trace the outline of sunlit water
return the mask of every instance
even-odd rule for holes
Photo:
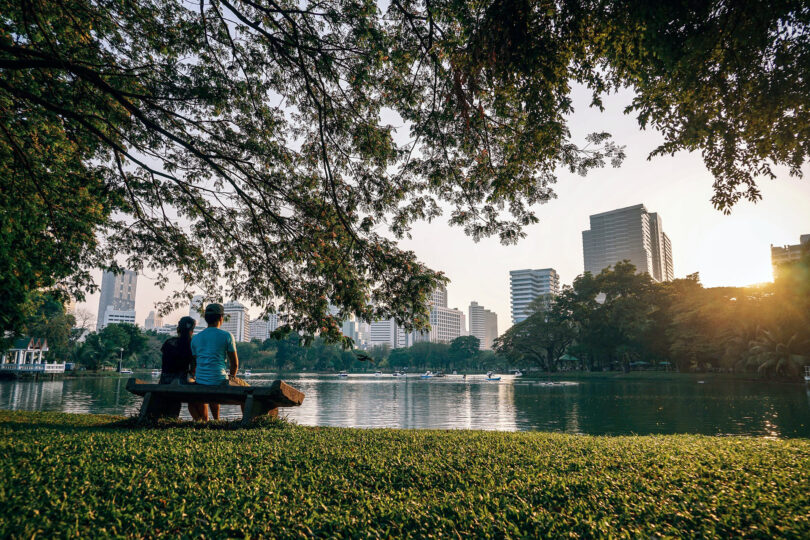
[[[569,380],[542,381],[504,376],[500,382],[487,381],[484,376],[451,376],[426,380],[414,375],[404,378],[390,376],[354,375],[347,377],[284,374],[283,379],[306,394],[302,407],[281,409],[282,414],[300,424],[326,426],[505,430],[533,430],[602,435],[669,433],[688,433],[777,437],[810,437],[810,390],[800,385],[714,379],[701,380],[691,377],[651,380],[576,378]],[[87,378],[48,381],[0,381],[0,408],[15,410],[36,410],[125,415],[137,414],[142,398],[126,392],[126,377]],[[249,378],[251,385],[269,385],[276,377],[272,373]],[[238,406],[223,406],[223,417],[232,418],[241,416]]]

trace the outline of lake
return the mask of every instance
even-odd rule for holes
[[[283,415],[300,424],[317,426],[419,428],[441,429],[532,430],[598,435],[665,434],[680,433],[788,438],[810,437],[810,390],[803,385],[684,375],[609,377],[575,376],[542,380],[504,376],[500,382],[487,381],[484,375],[463,377],[453,376],[424,380],[415,375],[405,377],[354,375],[342,379],[334,375],[285,375],[283,379],[306,394],[304,403],[300,408],[281,409]],[[126,376],[73,378],[51,381],[0,381],[0,409],[34,410],[123,415],[134,415],[138,410],[142,399],[125,391]],[[251,385],[268,385],[277,377],[271,373],[248,378]],[[240,418],[239,407],[223,406],[223,417]],[[189,418],[184,407],[183,416]]]

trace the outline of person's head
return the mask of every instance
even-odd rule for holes
[[[218,327],[222,324],[224,316],[224,305],[217,303],[213,303],[207,305],[205,310],[204,317],[209,327]]]
[[[192,336],[194,329],[196,325],[196,321],[193,317],[185,316],[180,319],[177,328],[177,332],[178,336],[183,337],[189,338]]]

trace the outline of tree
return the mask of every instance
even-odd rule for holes
[[[477,337],[471,335],[469,336],[461,336],[454,339],[450,344],[448,352],[448,359],[451,365],[445,366],[447,369],[460,368],[471,362],[479,353],[480,342]]]
[[[71,330],[75,323],[73,315],[66,313],[60,300],[53,295],[37,293],[30,296],[33,310],[24,322],[24,333],[31,337],[47,339],[48,345],[47,361],[63,362],[69,358],[75,337]]]
[[[413,359],[409,348],[394,348],[390,353],[387,360],[389,365],[393,368],[398,370],[412,366]]]
[[[799,367],[805,365],[808,361],[808,357],[800,353],[806,344],[798,334],[781,335],[765,330],[760,330],[755,340],[751,342],[751,351],[752,359],[757,363],[757,372],[762,373],[771,373],[786,376],[795,376],[799,374]]]
[[[52,287],[81,299],[90,282],[88,267],[116,267],[117,255],[136,271],[148,266],[164,285],[170,272],[214,295],[222,277],[229,296],[245,299],[269,312],[281,309],[304,335],[340,339],[339,320],[352,313],[365,320],[394,317],[408,329],[427,326],[429,293],[444,279],[376,230],[386,224],[395,238],[407,235],[413,220],[437,218],[442,202],[451,208],[450,221],[476,239],[497,234],[504,243],[516,242],[537,219],[531,207],[554,197],[555,171],[563,167],[581,173],[609,162],[617,166],[625,154],[603,131],[582,137],[569,131],[572,80],[590,87],[596,107],[605,93],[629,84],[637,96],[628,112],[663,133],[666,142],[652,154],[699,150],[715,178],[713,204],[726,211],[741,197],[757,200],[756,175],[773,176],[772,165],[784,165],[796,176],[810,151],[806,84],[810,62],[810,14],[801,1],[680,2],[573,0],[555,3],[500,0],[484,2],[393,0],[383,14],[372,0],[293,2],[230,0],[189,4],[178,0],[33,2],[2,0],[0,8],[0,217],[5,224],[0,241],[0,331],[20,330],[19,314],[33,291]],[[184,288],[168,298],[166,309],[189,298]],[[389,110],[404,120],[400,131],[384,121]],[[336,316],[328,313],[329,302],[340,308]]]
[[[495,340],[495,350],[500,354],[507,357],[513,363],[529,362],[538,366],[542,369],[550,372],[557,371],[559,361],[576,335],[573,324],[564,313],[554,309],[553,304],[551,310],[547,312],[542,310],[536,311],[524,320],[514,325]]]

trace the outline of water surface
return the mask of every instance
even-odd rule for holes
[[[344,378],[328,375],[286,375],[282,378],[306,394],[302,407],[281,409],[282,413],[300,424],[326,426],[505,430],[533,430],[602,435],[694,433],[712,435],[739,435],[790,438],[810,436],[810,390],[801,385],[683,376],[664,377],[660,379],[578,377],[545,381],[504,376],[500,382],[487,381],[484,376],[453,376],[424,380],[415,375],[404,378],[390,376],[354,375]],[[0,408],[15,410],[36,410],[125,415],[137,414],[142,398],[126,392],[126,377],[88,377],[50,381],[0,381]],[[248,379],[252,385],[268,385],[277,377],[273,374],[263,374]],[[236,418],[241,414],[237,406],[223,406],[223,417]]]

